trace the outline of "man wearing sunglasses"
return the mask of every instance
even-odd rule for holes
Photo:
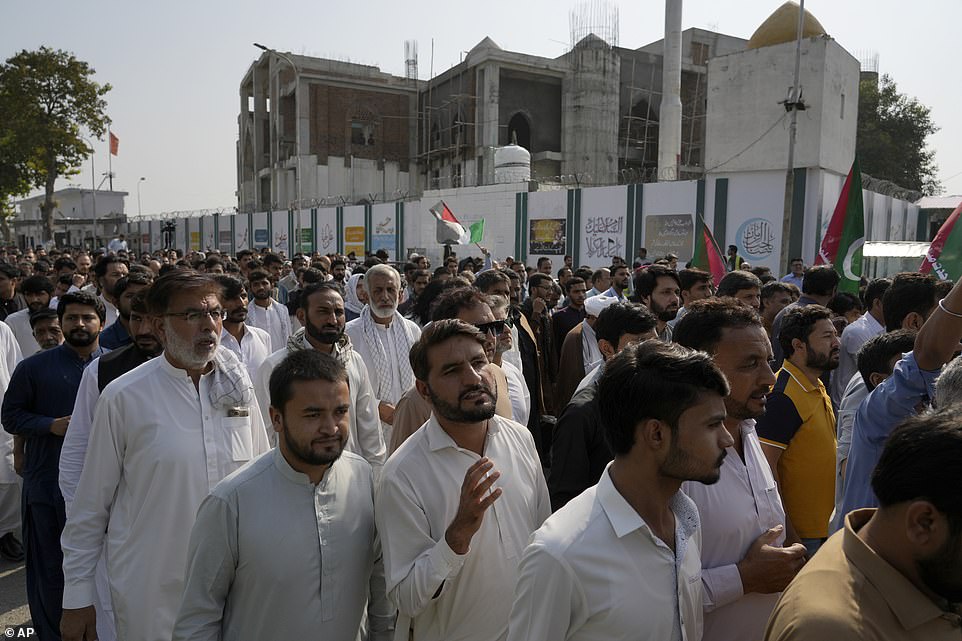
[[[199,504],[219,481],[269,448],[266,431],[246,368],[231,351],[220,347],[221,326],[226,315],[220,299],[222,288],[212,277],[177,269],[156,280],[145,300],[164,353],[106,387],[97,404],[85,461],[61,542],[64,553],[64,611],[60,627],[64,641],[98,638],[94,606],[96,568],[102,552],[111,560],[107,571],[118,639],[170,639],[183,590],[189,536]]]

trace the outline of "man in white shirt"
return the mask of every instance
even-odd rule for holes
[[[608,363],[599,385],[600,411],[615,457],[598,482],[549,518],[534,535],[521,560],[508,637],[509,641],[588,640],[627,640],[678,641],[702,638],[701,532],[696,505],[679,489],[684,481],[718,482],[721,466],[732,439],[724,425],[727,382],[707,355],[672,344],[652,340],[629,346]]]
[[[870,282],[865,291],[864,298],[866,312],[853,322],[845,327],[840,337],[840,347],[839,366],[831,375],[831,398],[836,408],[840,405],[845,390],[852,378],[858,371],[856,359],[859,349],[870,339],[886,331],[882,302],[884,293],[892,284],[891,279],[879,278]]]
[[[265,330],[269,334],[271,341],[271,352],[276,351],[284,348],[292,332],[292,327],[289,312],[286,306],[281,304],[272,298],[273,285],[267,272],[259,269],[251,270],[249,279],[251,292],[253,299],[248,306],[248,312],[247,325]]]
[[[785,513],[774,477],[755,430],[755,419],[764,414],[767,394],[776,379],[769,365],[771,346],[760,317],[751,307],[729,299],[711,299],[692,303],[686,316],[675,326],[674,339],[680,345],[711,354],[714,363],[725,375],[731,390],[725,401],[727,413],[725,424],[734,441],[722,463],[720,481],[711,485],[687,481],[682,488],[698,507],[703,533],[701,580],[704,588],[704,641],[733,641],[762,638],[766,623],[782,591],[799,571],[805,561],[805,547],[795,539],[787,545]]]
[[[118,639],[133,641],[169,641],[183,588],[189,533],[201,501],[219,481],[270,447],[248,375],[238,359],[228,350],[218,349],[224,311],[219,300],[220,286],[210,277],[178,269],[155,281],[146,300],[165,353],[126,374],[107,387],[98,401],[83,469],[63,536],[65,586],[61,630],[64,641],[96,639],[95,571],[102,552],[106,555]]]
[[[24,553],[22,544],[18,537],[21,527],[21,480],[14,467],[14,436],[0,429],[0,550],[5,560],[18,563],[23,561]],[[0,404],[12,374],[21,358],[21,354],[15,338],[9,327],[3,326],[0,330]]]
[[[236,355],[246,367],[252,382],[257,382],[259,368],[272,352],[270,335],[263,329],[245,324],[249,314],[247,294],[242,281],[235,277],[227,275],[215,275],[215,280],[224,288],[221,297],[227,315],[223,322],[223,328],[221,334],[221,344]]]
[[[110,240],[107,247],[108,251],[115,253],[122,251],[128,251],[128,246],[124,234],[119,234],[119,236]]]
[[[458,319],[436,321],[426,328],[410,354],[419,393],[432,404],[432,418],[401,445],[384,466],[376,499],[376,519],[382,540],[388,596],[401,612],[396,626],[403,639],[410,627],[419,641],[502,639],[505,635],[520,555],[529,536],[550,513],[547,489],[534,442],[526,427],[495,415],[495,384],[487,369],[483,335],[476,328]]]
[[[414,376],[408,358],[409,351],[420,335],[421,329],[413,322],[402,317],[397,311],[400,293],[400,274],[392,267],[384,264],[372,267],[365,273],[363,282],[369,298],[368,304],[362,311],[360,317],[347,323],[345,330],[354,348],[367,366],[368,374],[375,391],[385,443],[391,442],[394,409],[400,397],[414,385]]]
[[[279,434],[278,446],[217,486],[201,505],[191,534],[185,589],[173,635],[174,641],[300,639],[320,638],[342,641],[355,641],[366,609],[371,641],[388,641],[395,612],[386,599],[382,564],[374,516],[374,479],[371,466],[357,455],[344,451],[348,438],[351,405],[347,371],[338,360],[315,350],[298,350],[285,357],[271,375],[270,410],[273,429]]]
[[[308,285],[301,293],[296,317],[305,326],[293,335],[284,348],[271,354],[261,367],[255,380],[255,392],[266,424],[270,423],[270,409],[269,382],[272,371],[291,353],[301,350],[313,350],[333,356],[347,368],[351,399],[350,427],[346,449],[364,458],[374,469],[376,476],[387,457],[386,447],[377,410],[377,402],[365,365],[344,332],[345,320],[344,302],[335,284],[329,282]]]
[[[113,289],[117,281],[129,273],[129,265],[126,259],[111,255],[105,255],[97,262],[94,268],[94,273],[96,286],[95,288],[106,308],[106,318],[104,324],[105,328],[115,323],[119,315],[116,300]],[[93,294],[94,285],[90,285],[81,290]]]
[[[3,320],[12,330],[23,356],[29,356],[35,354],[41,349],[33,334],[30,322],[30,315],[48,307],[54,290],[53,284],[44,276],[32,276],[23,280],[20,286],[20,292],[26,301],[27,307],[9,315]]]

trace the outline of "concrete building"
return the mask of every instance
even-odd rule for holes
[[[342,202],[394,199],[408,195],[413,188],[412,165],[416,143],[416,103],[419,81],[386,74],[372,66],[294,55],[287,59],[268,50],[247,70],[240,88],[239,140],[237,145],[238,201],[241,212],[309,207],[328,197],[340,197]]]
[[[54,211],[54,239],[58,247],[83,247],[90,249],[104,246],[110,238],[125,231],[127,220],[124,207],[124,199],[129,192],[85,189],[71,187],[55,191],[53,195],[56,205]],[[43,230],[41,207],[45,197],[41,195],[17,201],[18,212],[13,222],[14,241],[21,248],[32,247],[42,244]]]
[[[374,67],[323,59],[265,53],[248,69],[241,84],[238,151],[238,202],[240,211],[263,211],[320,205],[395,200],[433,190],[485,185],[494,183],[494,149],[515,140],[531,153],[532,181],[587,186],[654,180],[657,166],[658,114],[661,102],[662,41],[636,49],[618,47],[589,32],[557,59],[504,50],[489,38],[482,39],[458,64],[427,81],[389,75]],[[698,178],[704,173],[708,60],[746,47],[746,40],[698,29],[682,32],[682,81],[683,131],[679,178]]]

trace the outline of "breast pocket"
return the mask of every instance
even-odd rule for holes
[[[241,462],[251,460],[253,448],[250,416],[242,416],[240,417],[226,417],[222,418],[222,425],[225,431],[229,450],[232,460],[236,462]]]

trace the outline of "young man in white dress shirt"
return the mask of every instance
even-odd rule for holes
[[[257,381],[258,369],[272,353],[270,335],[264,330],[246,323],[249,314],[247,293],[241,280],[235,277],[223,274],[212,276],[223,288],[222,300],[227,315],[223,322],[221,342],[224,347],[234,352],[246,367],[252,381]]]
[[[534,535],[521,560],[508,641],[604,640],[694,641],[702,637],[701,533],[697,508],[679,488],[685,480],[715,483],[732,438],[724,427],[727,381],[706,354],[654,340],[628,346],[607,363],[598,391],[602,419],[615,457],[598,482],[551,516]]]
[[[762,638],[766,624],[780,593],[795,576],[805,561],[805,547],[793,536],[787,542],[785,513],[777,486],[755,430],[755,419],[764,414],[766,397],[776,379],[770,367],[771,346],[760,316],[749,306],[730,298],[704,300],[693,303],[675,328],[674,339],[680,345],[709,353],[728,381],[731,391],[725,402],[727,413],[725,424],[734,441],[722,465],[720,482],[710,485],[687,481],[682,488],[698,507],[703,533],[702,557],[705,615],[703,641],[733,641]]]
[[[398,638],[406,639],[410,628],[418,641],[491,641],[505,638],[520,555],[529,537],[551,512],[547,489],[532,436],[525,426],[495,415],[496,387],[488,370],[483,336],[477,328],[460,320],[450,319],[431,323],[411,351],[410,361],[417,379],[417,390],[432,404],[432,417],[397,449],[384,466],[376,500],[376,517],[384,553],[386,582],[389,597],[399,610]]]
[[[293,331],[289,311],[286,307],[272,298],[273,286],[268,272],[257,269],[250,272],[249,282],[253,300],[249,302],[247,324],[264,330],[270,335],[272,352],[283,349]]]
[[[371,641],[388,641],[395,613],[385,597],[383,569],[374,517],[374,478],[371,466],[361,457],[346,451],[352,407],[346,368],[336,358],[312,349],[302,349],[290,353],[270,374],[270,408],[272,427],[278,434],[278,447],[218,484],[201,505],[191,534],[185,590],[173,636],[174,641],[299,639],[322,638],[337,641],[354,641],[366,609]]]
[[[97,404],[85,461],[61,543],[64,553],[64,591],[61,630],[63,641],[96,640],[95,571],[102,552],[105,556],[118,638],[127,641],[169,641],[183,590],[189,535],[200,503],[219,481],[270,447],[247,371],[232,352],[218,347],[224,313],[219,297],[222,288],[210,277],[179,269],[154,281],[146,302],[165,352],[108,385]]]

